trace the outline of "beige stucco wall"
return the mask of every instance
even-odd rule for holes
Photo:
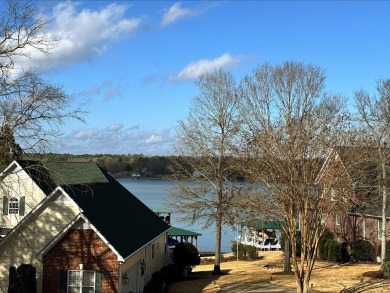
[[[52,200],[48,203],[47,208],[32,215],[17,232],[11,235],[0,242],[0,292],[7,292],[8,285],[9,269],[10,266],[18,266],[22,264],[31,264],[36,267],[37,277],[37,285],[38,293],[41,292],[41,286],[42,264],[36,259],[36,255],[45,247],[47,243],[55,237],[79,212],[78,208],[73,202],[65,200],[65,196],[61,195],[57,200]]]
[[[46,195],[44,193],[28,175],[25,171],[20,168],[17,168],[1,180],[0,189],[0,215],[1,213],[0,222],[0,226],[7,228],[12,228],[40,202],[44,199]],[[24,216],[20,216],[15,214],[7,215],[3,215],[3,205],[5,196],[9,198],[14,197],[19,198],[25,196],[25,211]]]

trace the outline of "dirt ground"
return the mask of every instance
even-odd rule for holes
[[[238,283],[252,283],[267,282],[274,285],[293,288],[296,288],[293,275],[287,275],[283,273],[283,253],[279,251],[272,251],[268,252],[260,252],[260,259],[255,261],[236,261],[231,255],[224,255],[232,261],[221,262],[221,270],[225,273],[220,276],[213,276],[211,273],[213,269],[213,262],[211,258],[202,259],[202,264],[196,267],[189,276],[187,280],[173,284],[169,288],[168,293],[201,293],[199,292],[215,293],[220,291],[222,285]],[[379,278],[378,273],[380,265],[376,263],[365,263],[337,264],[319,260],[316,263],[311,280],[312,292],[390,292],[390,280]]]

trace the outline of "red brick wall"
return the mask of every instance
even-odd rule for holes
[[[60,292],[60,272],[68,270],[79,270],[79,263],[84,265],[84,270],[93,270],[102,272],[102,292],[109,293],[114,292],[118,292],[118,282],[119,266],[117,257],[103,241],[99,237],[92,229],[72,229],[44,255],[43,262],[43,292],[52,293]]]

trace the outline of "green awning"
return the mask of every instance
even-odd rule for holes
[[[285,222],[283,220],[277,221],[273,220],[273,221],[270,220],[254,219],[252,220],[251,220],[243,222],[240,223],[241,226],[246,226],[252,228],[259,229],[257,230],[268,229],[280,229],[285,226]]]
[[[170,227],[168,231],[168,236],[200,236],[203,234],[198,233],[183,229],[175,227]]]

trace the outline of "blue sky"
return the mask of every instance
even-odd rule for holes
[[[77,154],[94,153],[162,155],[172,154],[171,147],[175,139],[175,130],[178,120],[186,118],[191,100],[198,93],[194,82],[199,75],[221,68],[231,71],[237,78],[250,73],[257,65],[267,62],[274,64],[290,60],[306,62],[321,66],[327,71],[327,90],[352,97],[354,91],[363,88],[374,94],[376,80],[380,78],[390,78],[390,1],[286,1],[184,1],[180,2],[168,1],[39,1],[38,6],[50,21],[46,33],[61,37],[60,41],[49,57],[33,53],[30,60],[24,60],[22,65],[38,68],[43,77],[51,82],[61,85],[72,98],[73,104],[88,112],[83,123],[74,121],[67,123],[63,129],[63,143],[55,152]]]

